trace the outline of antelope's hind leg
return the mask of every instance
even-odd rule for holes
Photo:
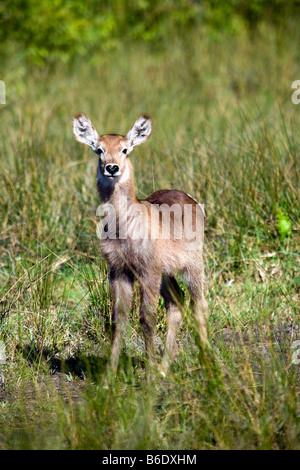
[[[208,346],[207,328],[208,306],[207,302],[205,298],[204,289],[205,281],[204,272],[203,268],[200,270],[190,270],[185,276],[187,281],[190,292],[192,308],[195,319],[197,333],[201,342],[204,346]]]
[[[154,361],[155,357],[155,336],[156,324],[157,308],[159,297],[161,281],[161,277],[156,273],[152,276],[144,276],[139,279],[140,283],[141,295],[140,322],[141,328],[144,336],[149,362],[151,365]]]
[[[168,278],[164,278],[161,287],[161,294],[164,299],[167,316],[167,329],[165,350],[160,369],[161,374],[165,377],[170,364],[174,357],[177,347],[177,336],[182,320],[181,310],[183,303],[183,293],[175,278],[173,276]]]
[[[120,353],[122,345],[122,338],[126,329],[127,322],[132,303],[133,293],[133,282],[134,280],[130,274],[126,273],[116,273],[113,271],[110,272],[110,282],[113,301],[112,327],[113,333],[111,353],[110,364],[114,372],[116,372],[118,367]]]

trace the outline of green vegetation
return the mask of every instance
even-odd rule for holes
[[[86,55],[80,59],[80,40],[73,46],[71,26],[69,40],[73,47],[56,43],[40,27],[40,40],[27,28],[36,26],[24,20],[24,35],[15,28],[7,43],[2,79],[6,84],[6,106],[0,105],[0,208],[1,212],[0,283],[0,340],[5,343],[7,360],[0,365],[6,384],[0,386],[0,448],[118,449],[300,449],[300,366],[293,363],[294,341],[299,340],[299,151],[300,108],[291,102],[291,83],[299,77],[298,31],[290,19],[290,28],[282,33],[275,8],[267,23],[261,11],[265,2],[250,2],[258,6],[255,31],[247,27],[217,31],[213,25],[223,24],[224,9],[217,16],[217,0],[213,18],[177,27],[185,34],[175,34],[171,26],[162,36],[161,49],[145,35],[148,27],[136,32],[124,30],[124,41],[109,32],[100,49],[82,40]],[[100,132],[126,132],[140,112],[148,112],[154,118],[152,139],[132,153],[138,195],[143,197],[160,188],[182,188],[204,203],[208,214],[205,245],[211,350],[206,353],[195,340],[188,303],[179,339],[180,347],[168,377],[163,379],[154,371],[146,378],[146,358],[138,320],[136,296],[117,378],[112,378],[108,389],[103,387],[103,373],[109,352],[111,303],[106,268],[100,257],[96,232],[96,175],[97,159],[92,152],[76,143],[72,135],[72,116],[81,110],[90,116]],[[157,356],[159,360],[166,330],[163,303],[159,303]],[[71,13],[65,13],[71,25],[79,10],[83,24],[91,21],[81,2],[75,2]],[[41,9],[37,20],[59,22],[60,1],[52,21],[42,9],[48,2],[26,2]],[[149,15],[170,2],[156,2],[152,10],[147,2],[134,2]],[[246,23],[247,15],[241,11],[231,18],[232,24]],[[133,26],[141,25],[129,8]],[[38,52],[43,43],[47,54]],[[10,1],[11,9],[21,2]],[[160,21],[152,21],[159,31]],[[109,1],[102,6],[109,12]],[[71,3],[64,1],[66,12]],[[113,21],[120,21],[112,11]]]
[[[277,30],[283,31],[288,27],[290,19],[300,14],[300,5],[298,0],[254,0],[250,2],[246,0],[178,0],[89,0],[85,3],[81,0],[26,0],[0,0],[0,58],[9,57],[18,50],[28,61],[41,65],[59,61],[72,62],[82,56],[86,58],[91,54],[120,48],[123,42],[144,41],[154,48],[167,46],[171,37],[186,35],[186,31],[196,31],[205,25],[212,35],[221,29],[223,32],[236,35],[248,30],[255,32],[261,23],[276,25]]]

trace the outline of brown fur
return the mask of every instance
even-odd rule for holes
[[[195,228],[197,202],[184,192],[176,190],[159,190],[143,200],[138,200],[136,196],[132,166],[130,160],[121,153],[125,146],[131,151],[136,142],[129,148],[129,143],[132,135],[130,130],[127,136],[115,135],[101,135],[93,148],[104,150],[104,155],[100,156],[98,168],[98,189],[101,200],[114,206],[117,217],[117,234],[122,224],[129,224],[128,237],[124,239],[109,239],[101,240],[101,251],[108,265],[113,301],[113,333],[111,363],[114,370],[117,368],[122,340],[132,302],[134,280],[139,282],[141,294],[140,322],[150,360],[154,359],[154,344],[157,304],[160,293],[164,298],[167,316],[166,350],[160,370],[165,373],[170,361],[174,356],[176,345],[176,336],[182,320],[180,289],[174,277],[179,271],[183,273],[189,288],[199,335],[202,341],[206,342],[207,338],[206,328],[207,306],[204,294],[204,270],[202,257],[205,213],[201,211],[201,239],[195,249],[189,250],[189,241],[185,238],[177,239],[173,236],[168,239],[162,239],[162,212],[157,219],[152,217],[156,210],[155,206],[164,204],[168,207],[177,204],[182,208],[186,205],[192,205],[192,223]],[[133,240],[136,220],[151,227],[155,222],[158,235],[157,239]],[[112,182],[107,182],[104,173],[107,164],[118,164],[121,174]],[[132,214],[125,219],[122,208],[123,203],[133,207],[145,206],[146,210],[140,215]],[[137,135],[143,138],[144,126],[150,125],[148,116],[144,115],[132,126],[131,131],[137,122],[142,122],[135,130]],[[174,217],[171,213],[171,235],[174,223]],[[88,142],[84,142],[80,133],[79,140],[90,145],[90,133]],[[149,128],[148,133],[143,142],[149,138]],[[79,114],[75,119],[82,119]]]

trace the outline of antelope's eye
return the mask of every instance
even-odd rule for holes
[[[99,147],[97,150],[97,153],[99,156],[103,154],[104,153],[103,149]]]
[[[127,154],[127,150],[125,147],[122,151],[123,154]]]

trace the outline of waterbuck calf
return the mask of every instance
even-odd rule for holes
[[[134,280],[140,283],[141,297],[140,320],[150,361],[154,355],[155,321],[159,294],[163,296],[167,313],[166,349],[160,369],[164,375],[176,349],[176,334],[182,321],[180,291],[175,276],[178,272],[183,273],[189,289],[198,332],[201,340],[206,343],[207,337],[206,328],[207,304],[204,294],[204,270],[202,257],[205,213],[203,207],[189,195],[179,190],[161,190],[154,193],[144,200],[136,198],[132,165],[128,157],[134,147],[148,141],[152,131],[152,122],[149,116],[145,114],[139,117],[125,136],[113,134],[98,135],[90,119],[79,113],[73,120],[73,131],[77,141],[89,145],[99,158],[97,177],[98,192],[106,215],[104,225],[100,235],[101,241],[101,252],[109,267],[109,276],[113,302],[113,336],[111,356],[111,364],[114,370],[117,369],[123,334],[131,307]]]

